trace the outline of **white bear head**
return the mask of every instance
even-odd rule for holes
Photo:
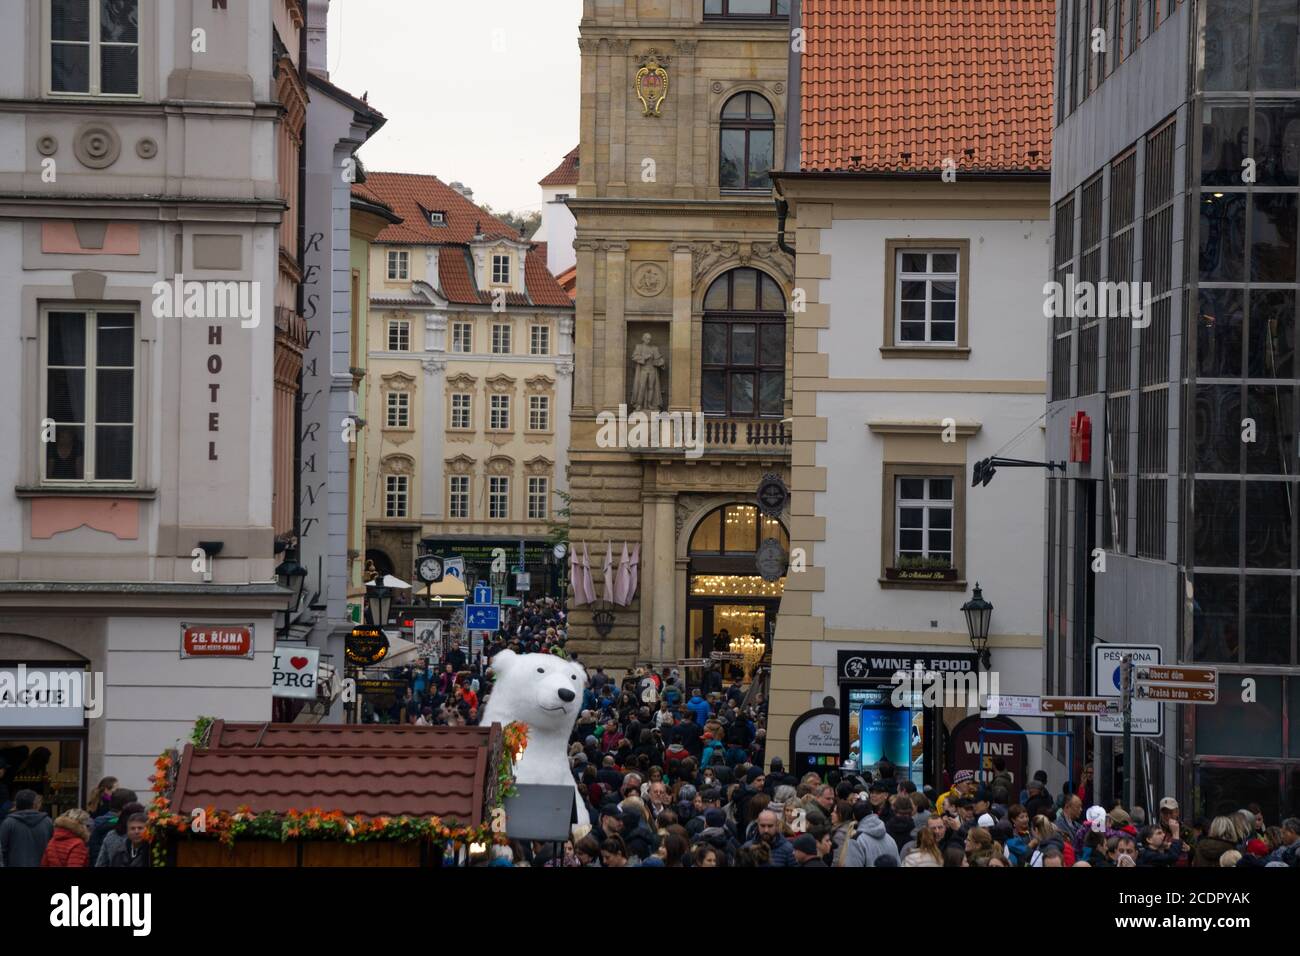
[[[491,659],[491,667],[496,678],[481,723],[519,721],[538,727],[569,732],[575,723],[581,707],[588,678],[584,666],[553,655],[537,653],[519,655],[504,649]]]

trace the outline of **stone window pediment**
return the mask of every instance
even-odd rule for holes
[[[413,475],[415,471],[415,464],[414,459],[406,455],[389,455],[383,459],[382,468],[384,474],[397,475]]]
[[[508,475],[513,473],[515,464],[514,459],[508,456],[504,456],[499,455],[491,458],[487,461],[487,473],[491,475]]]
[[[401,371],[397,371],[388,375],[382,376],[381,380],[384,384],[386,390],[391,391],[413,391],[417,380],[412,376]]]

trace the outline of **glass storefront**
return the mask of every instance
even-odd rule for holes
[[[785,578],[769,583],[756,573],[755,554],[763,540],[774,539],[788,552],[789,538],[779,520],[762,516],[754,505],[732,504],[716,509],[701,520],[692,534],[688,549],[690,559],[687,601],[687,657],[708,657],[713,651],[727,651],[733,639],[749,636],[763,642],[770,651]]]
[[[7,813],[17,792],[26,789],[35,791],[42,799],[42,809],[53,817],[82,805],[82,787],[84,740],[39,736],[28,738],[9,736],[0,729],[0,812]]]

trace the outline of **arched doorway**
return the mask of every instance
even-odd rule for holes
[[[787,552],[790,543],[786,530],[779,520],[760,515],[755,505],[735,503],[716,507],[695,525],[688,544],[687,635],[688,658],[708,657],[714,650],[727,650],[730,639],[748,634],[762,639],[770,649],[785,581],[784,577],[775,582],[764,581],[755,568],[755,553],[763,540],[774,537]]]

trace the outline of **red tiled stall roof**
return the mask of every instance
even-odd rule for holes
[[[456,728],[421,727],[399,728],[334,725],[215,724],[207,748],[185,747],[171,805],[177,813],[188,814],[197,806],[229,811],[245,806],[258,813],[318,808],[362,817],[435,815],[469,825],[482,824],[501,749],[501,731],[491,727]]]
[[[538,184],[543,187],[572,185],[576,185],[579,180],[578,170],[579,166],[579,147],[575,146],[564,158],[559,165],[542,179]]]
[[[431,740],[428,727],[407,725],[287,724],[280,723],[234,722],[217,720],[212,723],[207,745],[209,749],[296,747],[311,749],[335,748],[350,749],[428,749]],[[452,746],[484,746],[490,727],[437,727],[437,739],[440,744]]]
[[[1054,1],[1045,0],[804,0],[803,12],[806,46],[802,59],[801,169],[806,171],[925,172],[939,170],[948,157],[962,170],[996,172],[1049,171],[1053,107]]]

